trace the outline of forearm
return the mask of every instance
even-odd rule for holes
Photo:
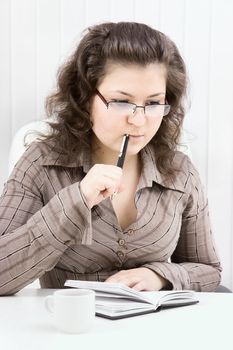
[[[169,283],[168,288],[176,290],[184,289],[188,289],[205,292],[214,291],[219,284],[221,279],[221,268],[219,263],[216,263],[216,266],[212,265],[208,265],[197,263],[181,263],[157,262],[146,264],[143,266],[149,268],[164,278]],[[167,289],[166,285],[165,288],[164,289]]]
[[[51,269],[56,264],[60,257],[60,253],[49,244],[37,228],[32,226],[29,222],[13,232],[0,237],[0,248],[1,252],[0,261],[0,295],[7,295],[15,293],[36,279],[43,275],[44,271]]]
[[[70,245],[83,243],[86,244],[90,243],[92,238],[91,233],[91,217],[90,212],[85,206],[78,190],[78,185],[76,184],[62,190],[56,195],[40,210],[29,219],[26,224],[18,228],[13,232],[8,232],[0,237],[0,293],[1,295],[14,293],[41,276],[47,271],[51,270],[57,263],[64,252]]]

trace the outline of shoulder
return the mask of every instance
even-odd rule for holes
[[[199,186],[201,184],[198,171],[197,170],[190,159],[189,156],[180,151],[175,151],[173,157],[171,161],[171,165],[174,170],[174,172],[172,176],[168,174],[160,172],[157,166],[156,154],[156,150],[151,146],[147,146],[142,152],[142,156],[144,171],[145,175],[157,184],[161,185],[166,188],[183,192],[188,192],[192,191],[192,187],[195,186],[195,182]]]
[[[178,170],[178,172],[180,172],[187,176],[191,174],[196,175],[199,173],[188,155],[180,151],[175,151],[175,154],[173,160],[173,164],[174,168]]]
[[[34,181],[40,181],[42,172],[44,173],[43,167],[43,163],[46,158],[52,151],[52,144],[39,141],[34,141],[27,147],[25,151],[14,166],[12,171],[8,180],[15,180],[20,182],[25,181],[26,178],[30,179]]]
[[[186,192],[192,192],[194,188],[198,189],[203,187],[199,172],[191,160],[189,156],[180,151],[176,151],[173,159],[173,163],[175,170],[176,168],[175,178],[175,182],[181,183],[184,188],[185,193]]]
[[[50,154],[55,152],[54,151],[53,143],[48,141],[48,142],[39,141],[35,141],[28,145],[28,146],[19,161],[20,163],[24,163],[28,164],[32,163],[39,166],[41,165],[42,166],[47,156],[52,155]]]

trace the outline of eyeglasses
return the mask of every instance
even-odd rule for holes
[[[144,111],[145,116],[153,118],[156,118],[165,116],[169,113],[171,106],[167,104],[162,104],[155,102],[143,106],[137,105],[136,104],[123,101],[113,100],[115,101],[109,101],[109,103],[97,89],[96,93],[102,101],[106,106],[108,110],[114,112],[117,116],[122,117],[132,115],[135,113],[137,108],[142,108]]]

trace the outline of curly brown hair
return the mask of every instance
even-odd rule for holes
[[[187,81],[185,64],[175,44],[164,34],[142,23],[128,22],[110,23],[110,22],[92,26],[88,28],[74,53],[58,71],[57,90],[46,99],[46,108],[48,116],[56,116],[56,123],[51,122],[52,132],[44,136],[44,140],[54,140],[57,147],[70,159],[85,147],[90,147],[90,139],[92,126],[88,109],[88,103],[95,94],[98,83],[105,74],[106,63],[110,60],[117,63],[130,63],[145,66],[152,63],[161,63],[165,66],[167,74],[166,87],[166,100],[171,106],[169,114],[163,118],[160,128],[150,142],[156,149],[157,166],[160,172],[172,176],[175,172],[172,162],[179,140],[184,114],[184,96],[186,95]]]

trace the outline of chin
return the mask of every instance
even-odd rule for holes
[[[136,146],[128,147],[127,154],[130,155],[134,155],[139,154],[141,150],[145,147],[144,145],[142,146],[137,145],[139,146],[134,145]]]

